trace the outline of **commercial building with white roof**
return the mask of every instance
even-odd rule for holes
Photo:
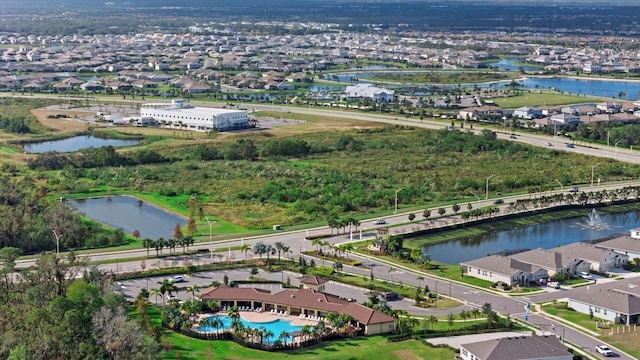
[[[152,122],[159,126],[186,130],[207,132],[212,130],[225,131],[244,129],[249,127],[249,118],[246,110],[237,110],[213,108],[201,107],[196,107],[188,103],[181,99],[175,99],[170,103],[152,103],[142,104],[140,111],[141,120],[138,125],[145,125]]]

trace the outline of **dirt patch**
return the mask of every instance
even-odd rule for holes
[[[397,357],[395,358],[406,360],[422,360],[422,358],[414,354],[412,351],[408,350],[397,350],[392,353]]]
[[[30,111],[37,119],[39,123],[48,128],[57,132],[78,131],[83,131],[87,130],[87,123],[79,119],[95,115],[95,114],[87,111],[63,109],[58,110],[40,109],[35,109]],[[56,115],[64,115],[68,118],[51,118],[48,116],[54,116]]]

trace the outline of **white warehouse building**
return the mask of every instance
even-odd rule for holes
[[[179,129],[205,132],[214,130],[221,131],[228,131],[249,128],[249,118],[246,110],[235,110],[214,108],[196,107],[188,103],[181,99],[175,99],[170,103],[149,103],[141,105],[140,114],[141,118],[148,120],[140,124],[147,124],[152,120],[155,124],[161,127],[166,127]]]

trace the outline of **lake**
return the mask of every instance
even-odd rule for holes
[[[35,143],[25,144],[24,148],[27,153],[40,153],[56,151],[57,152],[74,152],[84,148],[96,148],[108,146],[120,147],[123,146],[133,146],[139,144],[141,140],[105,139],[92,136],[77,136],[69,138]]]
[[[625,233],[634,228],[640,227],[640,211],[612,214],[601,214],[600,218],[604,228],[600,229],[585,225],[588,220],[587,216],[591,210],[585,210],[585,217],[560,220],[471,237],[423,247],[423,252],[429,255],[433,260],[448,264],[454,264],[484,257],[488,255],[507,250],[529,249],[542,248],[547,249],[580,241],[594,240],[618,233]]]
[[[117,229],[122,228],[128,234],[132,234],[134,230],[139,230],[141,238],[172,238],[174,226],[178,223],[182,226],[186,224],[186,219],[178,215],[169,212],[133,197],[127,196],[111,196],[107,197],[103,197],[68,200],[73,203],[77,209],[91,219]]]
[[[519,81],[522,87],[529,89],[548,89],[552,88],[564,92],[576,95],[598,96],[622,98],[628,100],[635,100],[640,98],[640,81],[629,81],[607,80],[560,77],[530,77]],[[407,74],[416,74],[416,71],[410,71],[404,72],[398,71],[368,72],[353,72],[337,74],[325,74],[324,79],[336,81],[336,79],[342,83],[367,83],[367,78],[383,73],[394,74],[406,73]],[[464,87],[491,88],[507,87],[511,80],[487,83],[469,84],[460,84]],[[436,86],[440,88],[455,88],[459,86],[458,84],[435,85],[424,84],[422,86],[427,92],[430,86]],[[420,88],[421,85],[411,85],[411,89]],[[394,89],[398,87],[394,85]]]

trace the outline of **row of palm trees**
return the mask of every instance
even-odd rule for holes
[[[149,256],[149,252],[152,247],[156,250],[156,256],[159,256],[164,248],[168,248],[170,254],[175,253],[175,248],[179,246],[183,247],[183,254],[188,250],[189,246],[193,245],[195,241],[193,237],[189,236],[184,236],[186,237],[163,239],[165,238],[152,239],[148,238],[142,239],[142,245],[147,251],[147,256]]]
[[[280,261],[282,254],[287,254],[292,253],[290,247],[279,241],[274,243],[274,245],[268,244],[263,243],[265,242],[260,241],[253,246],[253,248],[246,244],[243,244],[239,249],[245,253],[245,260],[247,257],[247,252],[251,251],[254,255],[258,255],[262,261],[262,255],[267,255],[267,262],[271,261],[270,260],[270,256],[278,255],[278,261]]]
[[[333,235],[333,229],[336,229],[339,235],[341,228],[345,234],[346,232],[346,227],[349,226],[349,232],[351,232],[353,227],[355,227],[355,231],[358,231],[358,227],[360,226],[360,221],[354,218],[355,217],[340,218],[333,216],[326,221],[329,227],[332,235]]]
[[[326,319],[330,326],[329,328],[326,322],[322,320],[318,322],[315,326],[309,325],[304,325],[298,334],[295,336],[284,330],[279,334],[275,334],[270,330],[263,326],[256,328],[244,325],[240,319],[239,309],[236,305],[227,310],[227,315],[231,320],[230,328],[236,336],[242,338],[244,342],[249,342],[258,343],[265,347],[265,340],[278,336],[271,345],[277,347],[293,345],[296,336],[299,336],[301,344],[314,338],[315,342],[332,333],[337,334],[346,334],[352,336],[357,331],[352,324],[353,318],[347,314],[328,313]],[[206,326],[215,329],[215,334],[220,334],[220,330],[225,326],[220,317],[216,316],[206,318],[202,319],[199,323],[200,326]],[[287,342],[291,338],[291,343]]]
[[[324,241],[321,239],[317,238],[312,240],[312,246],[316,246],[316,252],[320,253],[320,252],[324,253],[324,248],[327,247],[333,251],[333,256],[340,257],[340,253],[347,254],[347,261],[349,258],[349,253],[353,252],[355,248],[354,248],[353,244],[349,243],[342,244],[338,245],[333,245],[328,241]]]

